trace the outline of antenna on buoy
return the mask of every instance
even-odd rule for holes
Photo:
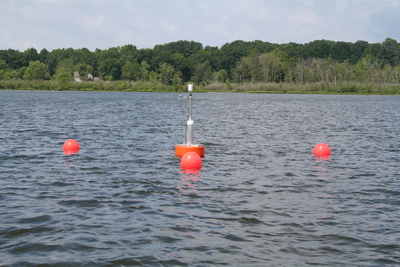
[[[194,122],[192,119],[192,98],[193,84],[189,83],[188,86],[189,95],[188,100],[189,98],[188,109],[188,114],[189,116],[186,127],[186,144],[176,145],[175,150],[175,156],[178,157],[182,157],[185,153],[189,152],[193,152],[197,153],[200,157],[204,157],[204,146],[199,145],[194,143]]]

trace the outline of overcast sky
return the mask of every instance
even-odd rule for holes
[[[292,42],[305,43],[319,39],[354,42],[361,40],[371,43],[381,43],[388,37],[400,41],[400,0],[0,0],[0,51],[9,48],[23,51],[34,46],[38,51],[45,48],[50,51],[59,48],[87,48],[91,51],[132,44],[139,48],[152,48],[156,45],[182,40],[199,42],[206,46],[220,46],[238,40],[251,41],[258,40],[280,44]]]

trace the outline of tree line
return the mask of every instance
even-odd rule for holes
[[[304,44],[293,43],[277,44],[260,41],[235,41],[219,47],[205,46],[198,42],[190,41],[180,41],[157,45],[152,48],[138,49],[132,44],[101,50],[90,51],[86,48],[79,49],[63,48],[50,51],[43,49],[39,52],[33,47],[22,52],[14,49],[0,50],[0,81],[24,81],[50,81],[58,87],[66,89],[71,86],[74,71],[78,71],[82,80],[91,81],[93,76],[105,81],[124,81],[132,83],[151,83],[178,89],[188,82],[192,82],[205,88],[215,88],[216,83],[221,85],[224,90],[232,89],[232,84],[238,86],[242,84],[271,84],[275,86],[295,85],[299,86],[316,83],[332,86],[346,85],[349,92],[354,91],[349,84],[389,84],[395,86],[400,85],[400,44],[394,39],[388,38],[381,43],[369,43],[365,41],[349,42],[322,40],[317,40]],[[396,86],[396,93],[400,92]]]

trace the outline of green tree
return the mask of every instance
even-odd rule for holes
[[[67,60],[66,62],[70,62],[68,64],[72,66],[76,63],[74,61],[72,58],[73,52],[74,54],[74,49],[70,48],[66,49],[62,48],[64,49],[56,49],[50,52],[47,63],[48,71],[50,75],[54,75],[58,67],[60,67],[59,64],[61,62]]]
[[[172,84],[173,80],[174,80],[175,70],[173,66],[167,63],[163,63],[160,65],[159,72],[159,78],[163,85],[168,85]]]
[[[237,67],[232,70],[233,74],[234,81],[239,82],[249,82],[251,79],[252,75],[251,71],[250,62],[249,58],[245,57],[241,59],[241,60],[237,65]]]
[[[91,73],[92,75],[98,65],[97,60],[97,54],[90,51],[86,48],[81,48],[83,49],[78,49],[73,52],[71,60],[72,58],[74,65],[82,64],[86,64],[92,67],[93,69]]]
[[[298,44],[293,42],[289,42],[291,43],[281,45],[281,49],[287,53],[288,58],[293,58],[293,62],[297,62],[295,61],[304,57],[304,45],[302,44]]]
[[[122,68],[122,78],[126,80],[133,80],[137,81],[141,79],[142,75],[142,67],[136,62],[132,63],[130,62],[126,62],[126,63]]]
[[[203,47],[201,43],[192,41],[184,41],[180,40],[182,41],[173,42],[163,45],[163,48],[171,53],[171,54],[178,53],[184,56],[184,58],[187,58],[199,51],[202,50]]]
[[[365,82],[369,83],[374,81],[373,80],[374,76],[373,73],[376,72],[379,66],[378,62],[371,56],[366,56],[358,61],[356,65],[354,65],[353,79],[357,82]]]
[[[382,70],[377,71],[377,82],[382,83],[391,83],[393,82],[392,77],[393,67],[389,64],[385,64]]]
[[[377,56],[381,61],[383,65],[388,64],[392,65],[390,66],[395,66],[399,64],[400,58],[400,44],[398,44],[396,40],[389,38],[387,38],[382,44]]]
[[[269,53],[265,53],[259,56],[259,63],[261,67],[263,77],[266,82],[280,82],[284,81],[285,77],[285,73],[287,66],[287,55],[284,51],[279,48],[276,48]]]
[[[180,71],[185,67],[185,58],[182,54],[178,53],[174,53],[172,56],[173,60],[173,65],[175,69],[175,70]]]
[[[323,40],[315,40],[304,45],[304,54],[305,58],[311,57],[318,58],[325,58],[330,57],[332,52],[332,48],[335,43],[333,41]]]
[[[123,45],[120,49],[119,54],[120,61],[122,66],[123,66],[128,62],[135,62],[136,60],[137,54],[137,50],[136,46],[132,45],[133,44],[129,44],[124,46]]]
[[[39,80],[48,79],[49,76],[46,70],[46,66],[45,64],[40,62],[41,61],[34,61],[30,62],[28,67],[25,71],[24,76],[23,74],[23,79],[28,80]]]
[[[298,59],[298,60],[295,65],[294,69],[295,75],[294,81],[297,83],[304,84],[306,81],[306,76],[307,70],[305,62],[306,61],[302,59]]]
[[[7,64],[5,60],[0,59],[0,70],[6,70],[7,66]]]
[[[259,81],[262,79],[262,75],[261,66],[259,59],[259,56],[260,54],[257,49],[252,49],[249,54],[246,58],[248,62],[247,61],[248,68],[250,75],[250,81],[254,82]]]
[[[209,82],[211,80],[212,76],[212,72],[210,64],[207,60],[206,62],[198,64],[195,66],[194,71],[192,76],[192,80],[196,83],[199,84],[203,83],[205,84]]]
[[[160,75],[156,72],[154,71],[150,71],[148,74],[148,81],[152,82],[153,83],[158,83],[160,79]]]
[[[108,59],[113,59],[119,61],[120,55],[119,50],[120,52],[120,48],[118,47],[112,47],[105,50],[100,50],[99,55],[99,61],[102,62],[103,62]]]
[[[70,69],[63,67],[59,67],[56,72],[54,76],[55,76],[56,81],[58,81],[59,85],[59,89],[64,90],[66,90],[68,87],[68,83],[73,80],[73,76],[71,73]]]
[[[216,82],[225,83],[228,79],[229,81],[229,77],[228,74],[226,70],[223,69],[213,73],[213,80]]]
[[[352,44],[352,47],[351,52],[349,58],[349,63],[352,64],[352,65],[357,63],[361,58],[366,56],[367,55],[367,51],[369,46],[368,42],[364,41],[357,41],[356,43]]]
[[[248,47],[247,43],[241,40],[238,40],[231,43],[224,44],[221,48],[220,50],[222,59],[222,68],[227,70],[228,71],[229,71],[237,66],[241,59],[247,55],[249,50]]]
[[[144,81],[149,81],[150,79],[150,72],[151,66],[146,62],[148,61],[142,61],[140,65],[141,80]]]
[[[173,63],[173,58],[172,53],[168,50],[166,49],[164,45],[156,45],[153,50],[154,50],[154,53],[152,58],[151,61],[152,66],[160,66],[164,63],[168,63],[170,65],[174,64]]]
[[[179,88],[179,87],[182,83],[182,73],[179,71],[175,71],[172,82],[172,84],[176,90],[176,92]]]
[[[7,64],[5,60],[0,59],[0,79],[4,79],[6,77],[4,77],[6,72],[7,66]]]
[[[334,77],[334,81],[335,85],[339,82],[346,82],[350,81],[352,72],[352,66],[348,63],[347,59],[345,62],[337,64],[336,65],[332,67],[332,69]]]
[[[71,76],[75,70],[76,70],[74,64],[73,60],[69,58],[63,60],[58,62],[56,70],[57,72],[57,69],[62,68],[66,69],[70,72]]]
[[[5,56],[5,60],[8,66],[13,69],[18,69],[25,66],[28,66],[29,62],[26,62],[25,58],[24,60],[24,55],[20,51],[12,49],[8,49],[3,52]]]
[[[25,50],[23,54],[24,60],[27,62],[35,61],[40,60],[39,54],[38,54],[36,49],[34,48],[30,48],[26,50]]]
[[[337,61],[343,62],[347,60],[348,60],[351,55],[351,43],[345,42],[337,42],[332,45],[332,50],[331,55],[332,59],[339,60]]]
[[[17,78],[19,79],[23,79],[23,77],[27,68],[29,67],[26,66],[24,66],[16,70],[17,72]]]
[[[331,78],[332,72],[332,68],[334,64],[334,61],[330,58],[326,59],[320,58],[311,58],[311,70],[314,75],[313,81],[316,82],[330,82],[332,77]]]
[[[122,78],[126,80],[134,80],[134,67],[133,63],[129,62],[124,63],[126,64],[122,67]]]
[[[393,82],[399,84],[400,82],[400,65],[397,65],[397,66],[393,68],[392,74],[392,78]]]
[[[105,77],[107,76],[108,78],[106,79],[111,80],[119,80],[121,76],[121,69],[122,69],[121,65],[119,61],[115,59],[107,58],[102,62],[100,63],[99,68],[100,71],[102,76]]]
[[[145,48],[147,49],[142,49],[138,50],[136,54],[137,56],[136,60],[140,65],[144,60],[149,66],[149,70],[151,69],[155,69],[156,67],[153,68],[150,64],[151,61],[152,63],[152,58],[154,54],[154,50],[153,49]]]
[[[46,65],[48,64],[48,60],[50,52],[47,49],[43,48],[38,55],[38,57],[41,62],[46,64]]]
[[[0,69],[0,73],[3,73],[1,74],[0,75],[0,79],[7,80],[17,79],[21,79],[22,75],[20,75],[19,70],[15,70],[8,68],[6,70],[2,71]],[[25,69],[28,67],[22,67]]]

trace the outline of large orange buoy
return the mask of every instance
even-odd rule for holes
[[[327,144],[323,143],[319,143],[314,147],[313,152],[314,156],[329,156],[331,154],[331,150],[329,146]]]
[[[80,148],[79,144],[76,140],[72,139],[68,139],[70,140],[65,141],[62,148],[65,154],[72,154],[78,152]]]
[[[194,152],[198,154],[199,156],[203,158],[205,153],[205,147],[194,143],[194,122],[192,119],[192,98],[193,84],[188,84],[189,98],[188,96],[189,100],[188,108],[189,118],[187,122],[186,131],[186,143],[178,145],[175,146],[175,156],[178,157],[182,157],[185,153],[190,152]]]
[[[200,156],[195,152],[188,152],[184,154],[181,159],[181,168],[184,169],[188,170],[195,169],[200,169],[202,166],[202,161]]]
[[[199,156],[203,158],[205,153],[205,147],[200,145],[193,145],[189,146],[184,144],[180,145],[176,145],[175,150],[175,156],[180,158],[181,157],[187,153],[190,152],[194,152],[198,154]]]

